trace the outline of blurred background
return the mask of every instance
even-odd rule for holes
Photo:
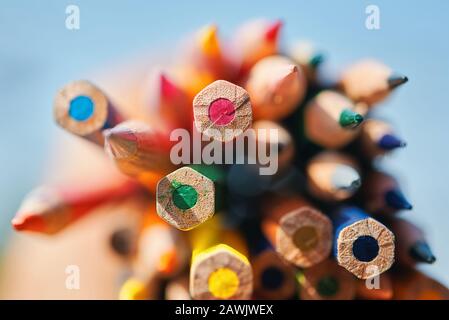
[[[73,139],[54,124],[52,113],[52,100],[57,89],[69,81],[101,73],[122,63],[148,57],[148,62],[162,52],[171,50],[180,39],[208,23],[217,23],[221,35],[230,35],[237,26],[247,20],[255,17],[280,18],[284,21],[283,42],[287,43],[297,39],[309,39],[326,53],[326,67],[330,73],[335,73],[354,60],[364,57],[375,57],[408,76],[410,81],[381,106],[376,113],[393,121],[398,132],[408,143],[407,148],[384,160],[384,166],[397,175],[414,207],[413,211],[404,214],[423,227],[437,257],[436,264],[424,268],[426,272],[449,286],[448,212],[449,152],[447,140],[449,136],[449,40],[449,2],[433,0],[424,2],[396,1],[329,1],[205,1],[121,1],[0,1],[0,6],[0,151],[0,297],[18,297],[14,294],[2,292],[2,283],[10,281],[10,277],[19,276],[2,267],[2,262],[11,250],[10,243],[19,236],[13,235],[10,222],[24,195],[37,184],[54,168],[50,158],[58,149],[57,139],[62,136]],[[380,7],[380,30],[365,29],[365,9],[370,3]],[[65,27],[66,7],[72,3],[80,7],[80,30],[69,30]],[[29,277],[40,277],[37,272]],[[61,270],[61,280],[66,275]]]

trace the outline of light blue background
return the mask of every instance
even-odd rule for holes
[[[171,43],[206,23],[216,22],[220,27],[221,32],[229,34],[238,24],[252,17],[282,18],[286,22],[284,37],[285,42],[298,38],[311,39],[328,53],[329,63],[334,68],[366,56],[376,57],[409,76],[410,82],[398,91],[378,112],[395,122],[398,132],[409,141],[408,147],[387,160],[385,165],[398,175],[416,209],[405,214],[423,226],[438,258],[437,264],[424,268],[449,286],[448,173],[449,156],[447,140],[449,136],[449,1],[442,1],[308,1],[161,1],[157,4],[147,1],[2,1],[0,9],[0,219],[1,243],[4,244],[10,231],[9,222],[23,195],[38,182],[45,157],[51,146],[53,136],[61,132],[52,121],[51,102],[56,89],[66,82],[83,76],[121,57],[164,44]],[[81,30],[71,32],[65,28],[65,7],[69,4],[78,4],[81,10]],[[379,5],[381,12],[381,30],[370,31],[365,28],[365,7],[369,4]]]

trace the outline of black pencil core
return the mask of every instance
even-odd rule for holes
[[[361,236],[355,240],[353,244],[352,250],[354,255],[357,260],[364,262],[369,262],[376,258],[379,252],[379,246],[377,240],[370,236]]]

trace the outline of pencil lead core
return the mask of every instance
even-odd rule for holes
[[[351,129],[358,127],[363,121],[364,120],[363,116],[349,109],[345,109],[341,112],[340,116],[339,123],[342,128],[346,128]]]
[[[321,65],[325,58],[324,54],[320,53],[317,53],[312,56],[309,62],[309,64],[312,68],[316,68],[320,65]]]
[[[433,254],[428,244],[424,241],[417,241],[410,249],[410,256],[416,261],[430,264],[434,263],[436,261],[436,257]]]
[[[393,208],[400,210],[411,210],[413,207],[405,197],[400,190],[394,189],[386,192],[385,197],[386,204]]]
[[[408,81],[408,77],[402,75],[394,74],[389,77],[387,81],[390,89],[393,89],[407,82]]]
[[[406,146],[406,142],[403,141],[399,139],[399,138],[392,134],[386,134],[382,136],[382,138],[378,141],[378,145],[381,149],[388,150],[392,150],[398,148],[402,148]]]
[[[280,32],[281,26],[282,28],[283,23],[281,20],[277,20],[270,25],[266,31],[265,36],[266,40],[271,42],[275,42],[278,40]]]

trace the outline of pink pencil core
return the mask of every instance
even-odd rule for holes
[[[223,98],[219,98],[211,103],[209,107],[209,117],[212,122],[217,125],[226,125],[233,121],[235,117],[235,107],[234,103],[227,99]]]

